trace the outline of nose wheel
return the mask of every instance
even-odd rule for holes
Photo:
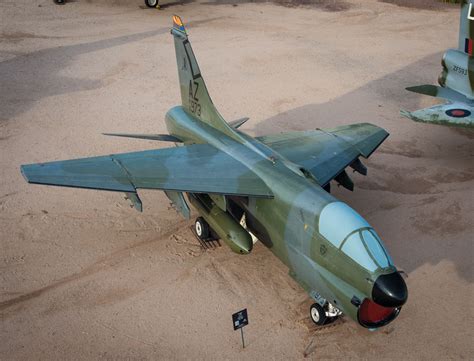
[[[312,320],[316,325],[321,326],[325,324],[328,318],[326,315],[326,312],[322,306],[317,303],[314,303],[310,308],[310,316]]]
[[[339,309],[335,307],[330,303],[326,302],[323,307],[318,303],[314,303],[310,308],[310,316],[312,320],[316,325],[320,326],[328,324],[331,324],[339,318],[343,314]]]

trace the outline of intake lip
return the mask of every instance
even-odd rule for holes
[[[366,328],[372,329],[376,329],[386,325],[393,321],[400,313],[401,307],[394,308],[381,306],[374,302],[368,298],[365,298],[361,305],[358,308],[357,316],[360,325]]]
[[[406,301],[408,297],[408,292],[406,284],[399,272],[393,272],[393,273],[382,275],[377,278],[374,284],[372,291],[372,298],[374,302],[381,306],[386,307],[401,307]]]

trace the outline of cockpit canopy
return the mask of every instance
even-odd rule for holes
[[[393,265],[392,261],[375,230],[356,212],[343,202],[334,202],[329,204],[322,210],[319,220],[319,233],[337,248],[365,269],[372,272],[379,268],[386,268]]]

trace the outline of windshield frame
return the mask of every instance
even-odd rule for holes
[[[353,231],[346,236],[343,240],[338,248],[340,251],[361,267],[365,269],[370,272],[374,272],[378,269],[385,269],[393,266],[391,258],[385,248],[380,238],[372,227],[363,227]],[[366,267],[349,254],[342,249],[351,236],[358,233],[359,239],[363,246],[366,253],[370,259],[376,266],[375,270],[372,270]],[[363,236],[363,231],[368,231],[374,237],[381,249],[385,258],[387,266],[382,266],[375,256],[374,253],[368,245],[366,241]]]

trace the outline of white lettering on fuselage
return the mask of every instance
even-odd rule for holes
[[[452,69],[453,71],[465,76],[468,74],[467,69],[465,69],[456,65],[453,65]]]
[[[468,20],[474,20],[474,16],[472,14],[472,3],[469,3],[469,7],[467,16]]]

